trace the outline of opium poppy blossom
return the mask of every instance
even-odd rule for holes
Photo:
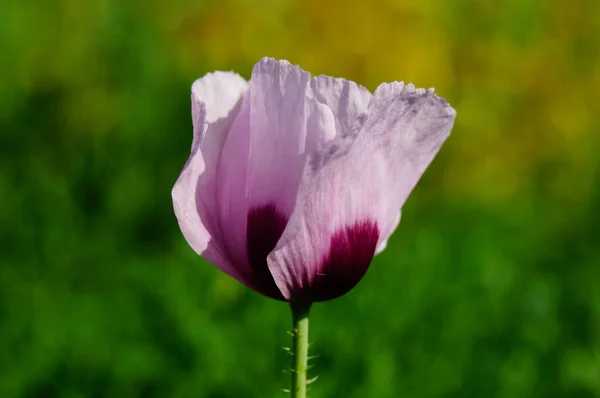
[[[191,154],[172,192],[175,212],[181,229],[188,243],[200,256],[254,290],[274,299],[308,303],[333,299],[346,293],[361,280],[375,254],[383,250],[389,237],[398,225],[403,204],[449,134],[455,117],[455,110],[431,89],[426,90],[396,82],[382,84],[372,93],[354,82],[326,76],[315,77],[288,62],[264,58],[254,67],[250,81],[230,72],[209,73],[192,85],[192,110],[194,133]]]

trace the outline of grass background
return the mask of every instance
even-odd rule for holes
[[[211,70],[235,70],[248,78],[253,64],[263,55],[285,58],[307,70],[352,79],[373,90],[382,81],[404,80],[425,87],[433,86],[456,107],[458,115],[453,134],[404,207],[403,220],[385,252],[375,259],[365,279],[346,297],[314,307],[312,314],[312,353],[321,354],[312,373],[321,377],[313,386],[312,397],[450,397],[600,397],[600,2],[589,0],[425,0],[421,1],[295,0],[201,0],[145,1],[3,0],[0,13],[0,397],[42,397],[281,397],[289,379],[282,372],[289,360],[281,348],[288,343],[289,313],[287,306],[258,296],[198,258],[183,240],[172,211],[170,191],[188,155],[191,138],[189,89],[193,80]]]

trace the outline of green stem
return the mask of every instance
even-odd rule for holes
[[[307,382],[308,339],[309,328],[309,321],[308,317],[311,304],[299,303],[291,303],[293,323],[292,335],[293,337],[292,344],[293,364],[291,386],[291,398],[306,398]]]

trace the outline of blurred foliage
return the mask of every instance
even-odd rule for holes
[[[406,80],[425,87],[433,86],[458,109],[454,132],[404,208],[403,221],[384,254],[377,257],[364,280],[347,297],[313,307],[312,319],[313,354],[320,354],[312,373],[320,376],[311,393],[313,397],[600,397],[600,2],[592,0],[453,0],[393,1],[325,0],[201,0],[145,1],[3,0],[0,13],[0,397],[278,397],[288,381],[282,371],[290,360],[280,348],[288,343],[289,311],[285,305],[258,296],[198,258],[183,240],[172,211],[170,190],[187,157],[191,141],[190,83],[212,69],[235,70],[248,77],[253,64],[264,55],[287,59],[312,72],[347,77],[374,89],[381,81]]]

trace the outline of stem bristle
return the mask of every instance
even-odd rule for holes
[[[291,380],[291,398],[306,398],[307,385],[308,355],[309,343],[308,345],[309,322],[308,318],[310,307],[310,303],[291,303],[292,316],[293,320],[292,337],[293,368]]]

